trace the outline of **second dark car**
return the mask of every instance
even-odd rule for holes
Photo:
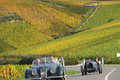
[[[98,72],[99,72],[100,75],[102,72],[102,67],[101,63],[99,63],[95,61],[86,61],[81,67],[81,71],[82,75],[87,75],[87,73]]]

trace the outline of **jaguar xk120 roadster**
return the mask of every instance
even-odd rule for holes
[[[25,79],[28,80],[66,80],[66,71],[63,57],[62,56],[59,60],[55,59],[58,61],[55,61],[59,63],[58,64],[50,63],[49,64],[50,58],[48,57],[44,57],[46,58],[40,58],[40,60],[39,58],[40,62],[39,66],[37,62],[38,59],[34,60],[32,63],[32,64],[31,68],[26,68],[25,75]]]

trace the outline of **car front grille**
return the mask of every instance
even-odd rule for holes
[[[41,79],[46,79],[47,75],[47,69],[43,67],[43,68],[40,69],[41,77]]]
[[[88,68],[93,68],[93,64],[91,63],[89,63]]]

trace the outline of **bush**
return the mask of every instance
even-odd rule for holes
[[[109,58],[105,58],[105,64],[119,64],[120,62],[120,58],[118,57],[107,57]]]
[[[25,57],[21,59],[19,63],[20,64],[31,64],[34,59],[36,59],[36,57]]]
[[[3,66],[1,69],[0,67],[0,78],[8,79],[11,78],[16,78],[21,77],[20,73],[17,71],[14,65],[5,65],[7,66]]]

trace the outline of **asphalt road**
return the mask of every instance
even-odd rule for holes
[[[102,66],[103,68],[103,73],[101,74],[97,73],[99,72],[93,73],[88,73],[88,75],[83,76],[80,74],[73,75],[71,76],[67,76],[67,80],[120,80],[120,65],[104,65]],[[66,69],[69,70],[75,70],[80,71],[80,65],[76,66],[66,66]]]

